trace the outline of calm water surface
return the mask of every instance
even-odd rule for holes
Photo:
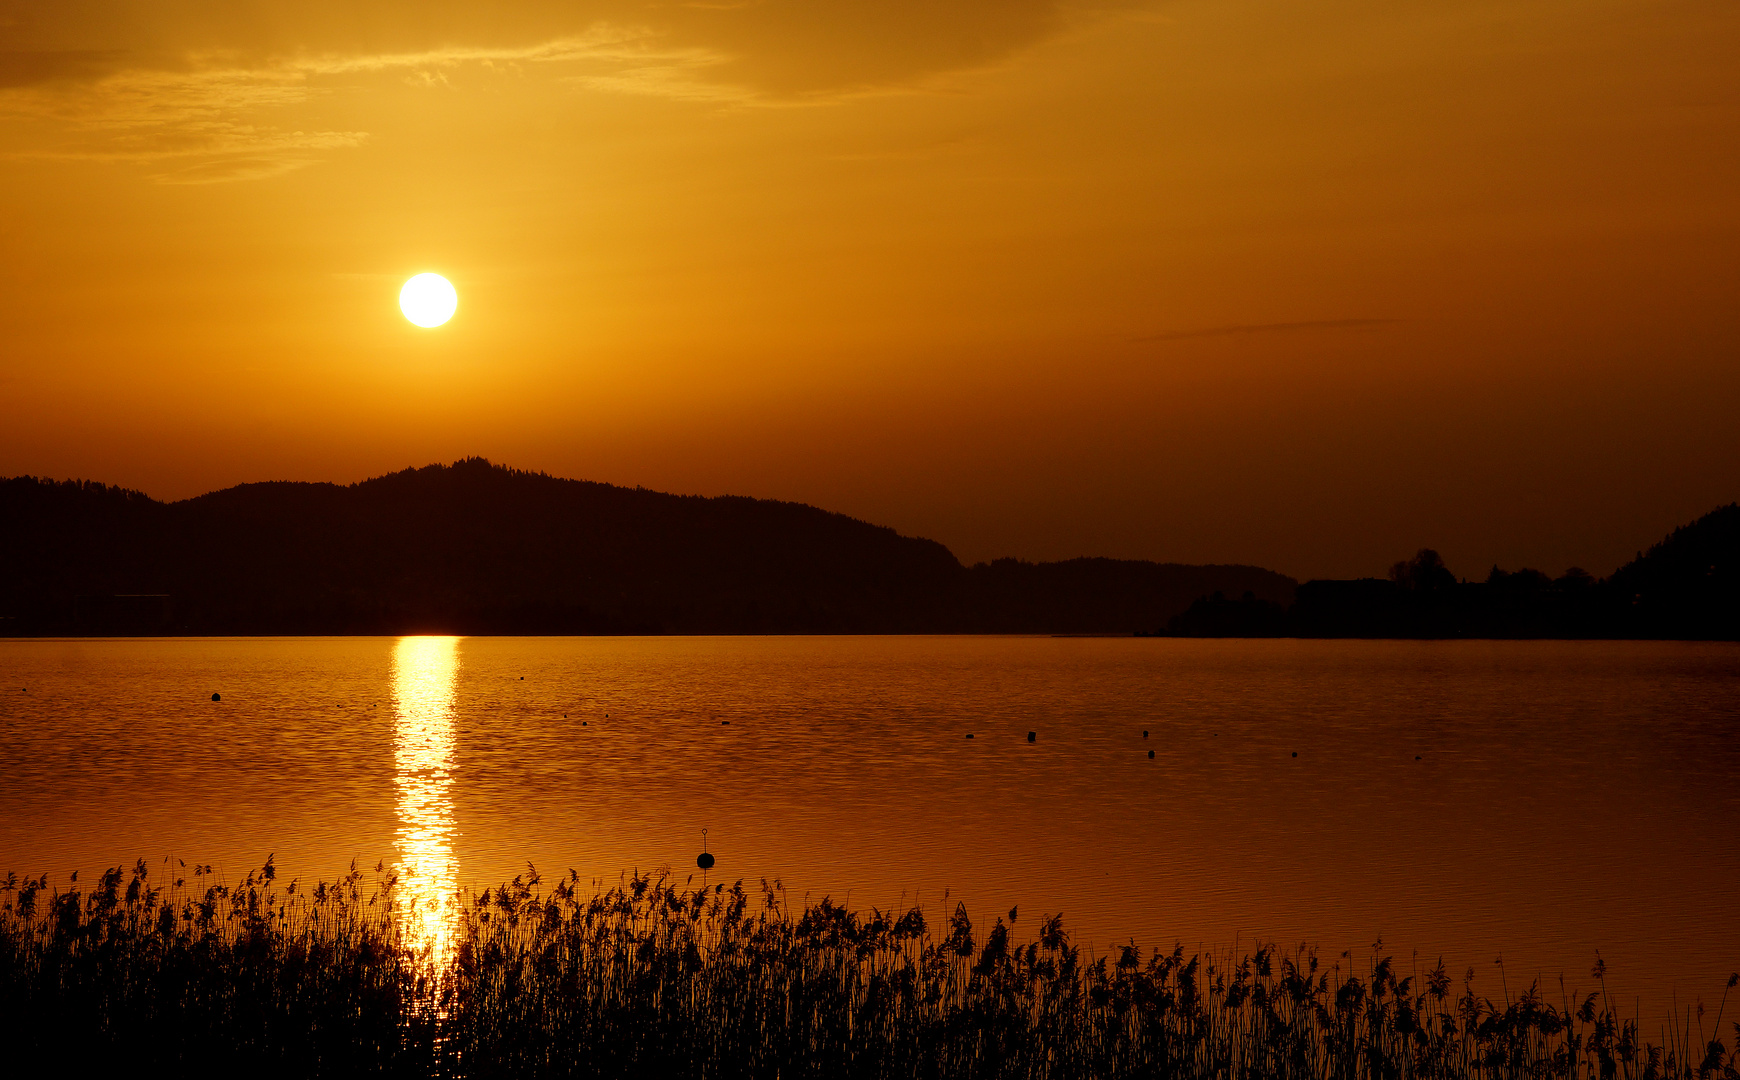
[[[978,925],[1019,904],[1022,928],[1057,910],[1085,943],[1221,947],[1267,939],[1365,955],[1380,937],[1386,952],[1477,969],[1477,987],[1499,997],[1498,956],[1511,992],[1538,976],[1584,986],[1597,949],[1608,960],[1611,987],[1653,1011],[1700,997],[1713,1001],[1740,952],[1740,649],[1730,644],[1218,641],[945,637],[799,638],[421,638],[0,641],[0,871],[66,873],[170,855],[213,864],[231,881],[273,854],[282,875],[312,879],[383,861],[430,897],[458,884],[488,886],[535,866],[613,883],[627,868],[692,870],[705,827],[718,881],[780,879],[792,898],[830,896],[857,906],[965,902]]]

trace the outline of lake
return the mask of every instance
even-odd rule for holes
[[[425,895],[496,884],[527,869],[613,883],[624,870],[666,868],[688,877],[704,842],[717,859],[708,881],[779,879],[792,900],[826,895],[860,908],[922,902],[935,917],[963,902],[980,929],[1018,905],[1017,937],[1057,911],[1081,944],[1224,948],[1267,940],[1367,958],[1377,942],[1406,969],[1443,959],[1495,999],[1535,981],[1588,988],[1597,950],[1609,966],[1608,988],[1649,1015],[1701,997],[1713,1006],[1740,950],[1740,647],[1729,643],[1332,641],[1002,637],[662,637],[0,640],[0,872],[66,874],[167,857],[208,864],[232,882],[273,854],[281,877],[311,880],[382,862]]]

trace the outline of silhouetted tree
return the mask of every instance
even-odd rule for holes
[[[1551,586],[1552,580],[1545,574],[1538,570],[1525,568],[1512,572],[1504,571],[1495,564],[1490,571],[1485,584],[1513,595],[1529,595],[1544,592]]]
[[[1594,587],[1597,583],[1595,578],[1582,568],[1573,566],[1554,582],[1554,587],[1566,594],[1575,594]]]
[[[1457,579],[1447,568],[1438,552],[1423,548],[1418,551],[1412,559],[1395,563],[1389,571],[1390,580],[1413,593],[1438,593],[1452,590],[1456,587]]]

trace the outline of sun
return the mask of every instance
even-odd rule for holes
[[[445,324],[453,315],[457,306],[457,294],[453,286],[441,275],[433,273],[421,273],[409,279],[402,287],[399,298],[400,307],[407,319],[420,327],[431,328]]]

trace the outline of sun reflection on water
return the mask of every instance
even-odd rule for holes
[[[458,878],[454,842],[456,830],[451,792],[455,737],[454,691],[458,664],[458,637],[407,637],[397,640],[393,655],[392,678],[396,715],[395,748],[395,783],[397,798],[400,900],[405,906],[409,940],[420,950],[426,950],[432,963],[442,967],[451,959]]]

